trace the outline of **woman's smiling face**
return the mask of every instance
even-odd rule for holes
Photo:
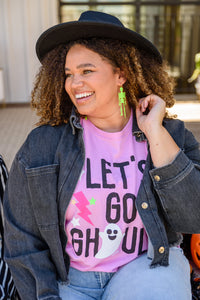
[[[65,70],[66,76],[65,89],[78,111],[82,115],[87,115],[90,119],[111,117],[112,115],[120,112],[118,101],[118,96],[119,88],[125,81],[119,69],[113,67],[108,60],[104,59],[97,53],[88,49],[84,45],[77,44],[72,46],[68,52],[66,57]]]

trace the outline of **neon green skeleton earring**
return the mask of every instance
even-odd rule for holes
[[[126,103],[126,94],[123,90],[123,87],[120,87],[120,92],[118,93],[119,103],[121,114],[122,117],[123,115],[126,119],[126,107],[125,109]]]

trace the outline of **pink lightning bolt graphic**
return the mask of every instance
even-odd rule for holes
[[[76,199],[79,202],[76,205],[80,211],[81,212],[77,214],[80,215],[84,220],[92,225],[94,225],[88,216],[89,215],[91,215],[91,212],[89,210],[86,206],[91,203],[89,203],[89,202],[83,193],[84,192],[78,192],[73,195]]]

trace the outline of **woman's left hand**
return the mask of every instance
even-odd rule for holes
[[[136,116],[138,125],[141,131],[143,131],[145,134],[149,143],[152,160],[155,167],[161,167],[170,163],[173,161],[179,151],[179,148],[171,136],[168,132],[164,127],[162,123],[163,123],[163,119],[165,115],[166,109],[165,101],[158,96],[154,95],[150,95],[146,97],[141,99],[140,98],[138,105],[136,109]]]
[[[156,130],[160,127],[162,126],[162,122],[165,115],[166,109],[166,105],[163,99],[162,99],[158,96],[153,94],[143,98],[141,98],[136,109],[136,115],[139,128],[144,132],[147,137],[149,132],[149,131]]]

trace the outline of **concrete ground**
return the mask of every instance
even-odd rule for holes
[[[177,101],[177,103],[168,111],[172,114],[176,114],[178,119],[180,119],[184,121],[187,128],[192,131],[194,135],[199,142],[200,144],[200,101],[193,101],[189,102],[181,101]]]
[[[28,105],[23,106],[19,105],[12,106],[0,107],[0,154],[2,154],[7,165],[9,169],[16,153],[24,141],[30,131],[34,128],[36,124],[38,119],[34,111],[32,111]],[[177,114],[178,118],[184,120],[187,128],[192,131],[198,141],[200,142],[200,101],[197,100],[196,95],[176,95],[177,101],[174,107],[169,110],[171,114]]]

